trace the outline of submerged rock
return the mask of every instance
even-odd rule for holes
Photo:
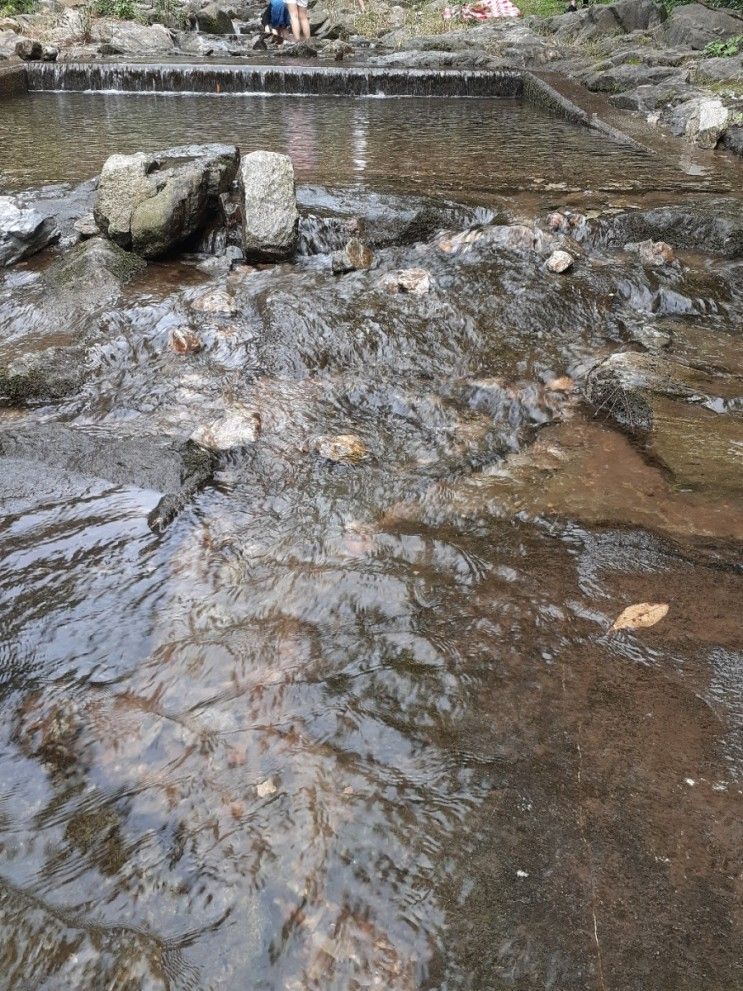
[[[50,701],[45,692],[33,692],[26,696],[15,713],[14,726],[14,736],[21,750],[26,756],[39,759],[53,771],[68,772],[80,759],[78,744],[84,725],[84,720],[80,709],[71,698],[60,701]]]
[[[363,441],[356,434],[341,434],[333,436],[320,436],[314,439],[311,445],[312,450],[324,459],[338,463],[356,464],[363,460],[368,454],[367,448]]]
[[[289,156],[267,151],[256,151],[244,157],[239,170],[243,204],[243,249],[245,257],[272,260],[292,255],[297,249],[299,217],[296,200],[293,164]]]
[[[661,266],[673,264],[676,260],[675,254],[671,246],[665,242],[657,241],[649,240],[633,243],[631,242],[625,245],[625,250],[631,253],[636,253],[639,257],[643,265],[650,266]]]
[[[116,301],[125,282],[146,267],[142,260],[111,243],[100,238],[92,238],[77,246],[47,269],[39,280],[38,301],[33,307],[29,330],[31,337],[29,351],[22,353],[23,342],[17,342],[6,364],[0,358],[0,393],[15,403],[39,398],[56,399],[77,392],[87,376],[89,348],[94,344],[99,327],[97,316],[103,308]],[[43,341],[51,328],[66,343],[39,347],[38,340]],[[24,314],[23,321],[24,327],[30,322]]]
[[[590,525],[616,524],[687,535],[732,537],[739,540],[743,534],[743,512],[727,499],[680,489],[621,433],[594,420],[575,419],[568,422],[545,426],[539,433],[534,444],[475,475],[429,490],[425,516],[439,520],[453,516],[459,521],[462,517],[480,520],[485,516],[510,517],[523,514],[564,517]],[[409,519],[415,516],[412,506],[408,511]]]
[[[94,212],[96,222],[102,231],[114,242],[147,258],[157,257],[195,233],[205,224],[210,210],[217,208],[219,195],[229,187],[236,175],[240,154],[235,146],[213,144],[177,147],[155,154],[113,155],[105,163],[101,174]]]
[[[311,214],[300,218],[299,231],[298,252],[303,255],[325,254],[343,250],[348,241],[361,233],[363,225],[359,219],[354,217],[324,217]]]
[[[216,451],[226,451],[243,447],[255,443],[259,435],[261,422],[259,414],[255,411],[238,404],[227,410],[224,415],[206,424],[195,429],[190,439],[194,442],[206,448]]]
[[[87,373],[86,366],[87,350],[84,346],[75,345],[67,347],[51,347],[25,354],[13,359],[6,365],[0,364],[0,397],[5,397],[15,404],[19,404],[36,399],[56,400],[77,392],[85,380]]]
[[[611,245],[619,245],[651,239],[668,243],[677,249],[699,248],[733,258],[743,255],[743,213],[739,200],[730,198],[721,198],[712,200],[690,201],[684,203],[622,213],[598,225],[598,240]]]
[[[203,343],[199,335],[194,330],[189,327],[177,327],[172,330],[170,334],[169,341],[170,347],[176,354],[183,355],[189,355],[199,352],[203,347]]]
[[[331,262],[332,270],[335,274],[341,274],[353,271],[369,269],[374,261],[373,252],[359,238],[354,237],[350,239],[341,251],[333,253]]]
[[[424,295],[428,293],[431,287],[431,277],[429,272],[420,268],[411,268],[385,273],[379,281],[379,286],[392,294],[401,293],[410,293],[416,295]]]
[[[612,355],[589,372],[584,389],[585,396],[597,410],[642,437],[647,450],[670,471],[679,484],[721,492],[742,492],[743,486],[743,422],[739,417],[702,408],[690,402],[706,398],[708,405],[717,405],[714,401],[720,392],[731,392],[743,399],[743,378],[721,379],[660,354],[625,352]]]
[[[0,457],[13,459],[16,464],[24,461],[37,462],[81,476],[103,479],[116,485],[129,486],[164,494],[148,521],[153,529],[160,529],[167,524],[199,487],[212,476],[215,466],[214,458],[208,451],[190,441],[183,441],[167,437],[133,436],[122,437],[46,421],[0,431]]]
[[[57,301],[79,309],[112,302],[118,297],[122,284],[146,267],[145,262],[102,238],[98,237],[89,239],[74,248],[44,273],[44,283],[61,297]]]
[[[0,196],[0,265],[7,266],[15,263],[38,252],[59,237],[59,232],[52,219],[43,216],[32,208],[21,205],[17,200],[9,196]]]

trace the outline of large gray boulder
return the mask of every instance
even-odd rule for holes
[[[94,212],[95,219],[103,233],[117,244],[146,258],[158,257],[200,230],[208,219],[211,211],[217,208],[219,195],[228,189],[237,174],[239,152],[235,146],[213,144],[177,147],[157,154],[112,155],[105,163],[101,174]]]
[[[164,54],[174,51],[174,42],[170,31],[161,24],[145,25],[130,21],[121,21],[106,17],[93,21],[89,31],[90,41],[109,44],[122,54],[134,55],[156,53]]]
[[[199,31],[209,34],[224,35],[235,33],[232,18],[225,9],[216,3],[211,3],[195,14],[196,21]]]
[[[683,131],[687,140],[701,148],[710,150],[716,148],[726,131],[730,120],[730,112],[720,99],[702,99],[697,101]]]
[[[8,196],[0,196],[0,266],[8,266],[40,251],[59,236],[59,231],[51,218],[45,217],[30,207],[21,205],[15,198]]]
[[[743,34],[743,16],[722,10],[715,10],[698,3],[692,3],[684,6],[675,7],[660,32],[663,39],[668,45],[703,50],[709,42],[720,41]]]
[[[585,84],[588,89],[595,91],[614,93],[632,89],[645,85],[656,85],[662,82],[672,81],[677,84],[684,84],[688,79],[688,71],[667,66],[622,65],[609,69],[590,73],[585,79]]]
[[[622,35],[637,31],[645,31],[660,25],[666,14],[661,5],[651,0],[618,0],[610,5],[598,5],[573,13],[560,15],[546,20],[545,27],[556,34],[558,40],[581,43],[615,35]]]
[[[256,151],[244,157],[241,164],[240,175],[243,209],[243,250],[247,258],[277,259],[289,256],[297,250],[299,217],[296,200],[294,171],[291,159],[286,155],[265,151]]]
[[[623,92],[614,94],[609,97],[609,102],[618,108],[646,113],[662,108],[669,107],[687,98],[689,94],[696,95],[696,91],[675,79],[669,79],[655,85],[641,85],[633,89]]]

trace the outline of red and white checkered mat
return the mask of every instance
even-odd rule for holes
[[[521,17],[521,10],[508,0],[478,0],[478,2],[467,4],[457,7],[446,7],[442,13],[445,20],[461,19],[466,20],[487,20],[492,18]]]

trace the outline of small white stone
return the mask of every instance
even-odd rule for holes
[[[277,790],[277,786],[271,778],[267,778],[256,786],[256,790],[258,797],[263,798],[275,794]]]
[[[554,273],[559,274],[566,272],[574,265],[574,259],[567,251],[556,250],[549,258],[546,263],[548,270]]]
[[[516,876],[520,878],[528,878],[529,876],[528,872],[518,869],[516,872]]]
[[[196,428],[191,435],[191,440],[209,449],[220,451],[225,451],[255,443],[259,435],[261,423],[259,413],[244,407],[236,406],[225,412],[224,416],[209,423]]]

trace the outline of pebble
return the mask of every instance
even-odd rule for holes
[[[379,286],[393,294],[402,293],[408,293],[416,295],[423,295],[428,293],[431,287],[431,280],[430,273],[424,269],[418,268],[411,268],[387,273],[380,279]]]
[[[186,327],[178,327],[171,331],[170,338],[170,346],[173,351],[180,355],[188,355],[196,353],[202,349],[203,344],[198,334],[190,328]]]
[[[574,265],[574,258],[566,251],[559,250],[552,253],[546,264],[549,271],[558,274],[568,271]]]
[[[312,443],[312,449],[324,459],[337,463],[346,463],[355,464],[362,460],[368,452],[364,443],[356,434],[342,434],[333,436],[319,436]]]

